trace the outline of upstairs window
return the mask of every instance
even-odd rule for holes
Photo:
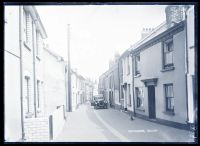
[[[173,41],[171,38],[169,41],[168,39],[165,43],[164,41],[164,48],[163,55],[164,59],[163,57],[164,61],[163,59],[163,65],[164,69],[170,68],[174,66],[173,59],[173,49],[174,51]]]
[[[41,42],[42,44],[41,39],[40,33],[37,29],[36,34],[36,56],[39,57],[40,57],[40,50],[41,44]]]
[[[31,31],[30,33],[31,29],[31,17],[29,13],[25,11],[24,12],[25,17],[24,15],[25,21],[25,29],[24,27],[25,35],[25,42],[28,44],[30,44],[30,35]]]
[[[139,54],[135,56],[135,75],[139,75],[140,73],[140,55]]]
[[[131,74],[130,73],[130,65],[129,56],[127,56],[127,75]]]
[[[137,87],[135,88],[137,103],[136,102],[137,106],[136,104],[137,108],[140,108],[144,107],[144,102],[143,98],[144,100],[143,92],[143,88],[141,87]]]

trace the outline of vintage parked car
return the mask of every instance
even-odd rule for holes
[[[93,96],[90,100],[91,106],[94,106],[95,105],[95,101],[94,100],[95,96]]]
[[[90,100],[91,106],[95,106],[95,98],[102,97],[104,95],[100,94],[96,94],[98,95],[94,95]]]
[[[106,99],[104,98],[102,94],[98,94],[100,95],[94,97],[94,108],[96,109],[100,108],[104,108],[107,109],[108,107],[108,103]]]

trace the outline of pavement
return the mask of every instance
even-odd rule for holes
[[[130,120],[130,116],[125,113],[111,108],[107,109],[99,109],[95,110],[89,103],[85,103],[79,107],[76,111],[67,113],[67,119],[62,131],[57,138],[55,138],[54,142],[184,142],[189,143],[194,141],[189,131],[175,128],[155,123],[138,118],[133,119],[135,120]]]

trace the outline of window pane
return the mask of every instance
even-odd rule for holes
[[[171,104],[173,110],[174,108],[174,98],[171,98]]]
[[[165,64],[172,64],[173,62],[173,53],[171,52],[167,52],[169,53],[165,53]]]
[[[168,51],[172,51],[173,49],[173,43],[172,40],[169,44],[168,42]]]
[[[168,97],[167,100],[167,109],[170,109],[170,101]]]

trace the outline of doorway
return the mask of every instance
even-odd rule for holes
[[[149,87],[148,85],[148,99],[149,103],[148,101],[149,105],[148,103],[149,109],[149,118],[151,119],[155,119],[156,118],[156,114],[155,99],[155,86],[154,85],[150,85]]]

